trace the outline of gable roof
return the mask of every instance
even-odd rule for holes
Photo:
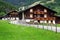
[[[15,10],[11,10],[11,11],[2,16],[1,15],[0,18],[2,17],[2,18],[8,15],[12,12],[17,12],[17,13],[19,12]]]
[[[57,12],[47,7],[42,5],[43,4],[38,3],[40,4],[31,5],[26,9],[19,12],[25,12],[23,11],[29,10],[29,9],[39,5],[55,13],[57,13]]]

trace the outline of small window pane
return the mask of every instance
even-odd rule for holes
[[[33,12],[33,9],[30,9],[30,12]]]

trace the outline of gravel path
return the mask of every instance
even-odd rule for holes
[[[32,26],[37,28],[41,28],[51,30],[55,32],[58,31],[56,32],[60,32],[60,27],[52,26],[48,26],[38,25],[32,24],[28,24],[23,21],[19,21],[17,20],[15,21],[10,21],[10,23],[20,25],[28,26]]]

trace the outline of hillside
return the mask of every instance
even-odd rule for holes
[[[6,2],[12,3],[13,5],[22,6],[21,4],[25,5],[29,5],[37,1],[40,1],[45,2],[50,0],[3,0]]]
[[[11,10],[15,10],[18,9],[14,6],[8,3],[1,0],[0,1],[0,16],[4,15],[6,13]]]
[[[41,1],[41,3],[44,3],[44,7],[45,6],[58,12],[57,15],[60,15],[60,1],[58,0],[5,0],[3,1],[8,2],[18,7],[20,7],[24,5],[25,6],[27,6],[33,4],[34,2]]]

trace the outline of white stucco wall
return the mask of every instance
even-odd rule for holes
[[[35,21],[33,19],[26,19],[25,18],[26,22]]]
[[[2,20],[15,20],[15,17],[10,18],[10,17],[6,18],[2,18]],[[17,18],[16,16],[16,20],[19,20],[18,16]]]

